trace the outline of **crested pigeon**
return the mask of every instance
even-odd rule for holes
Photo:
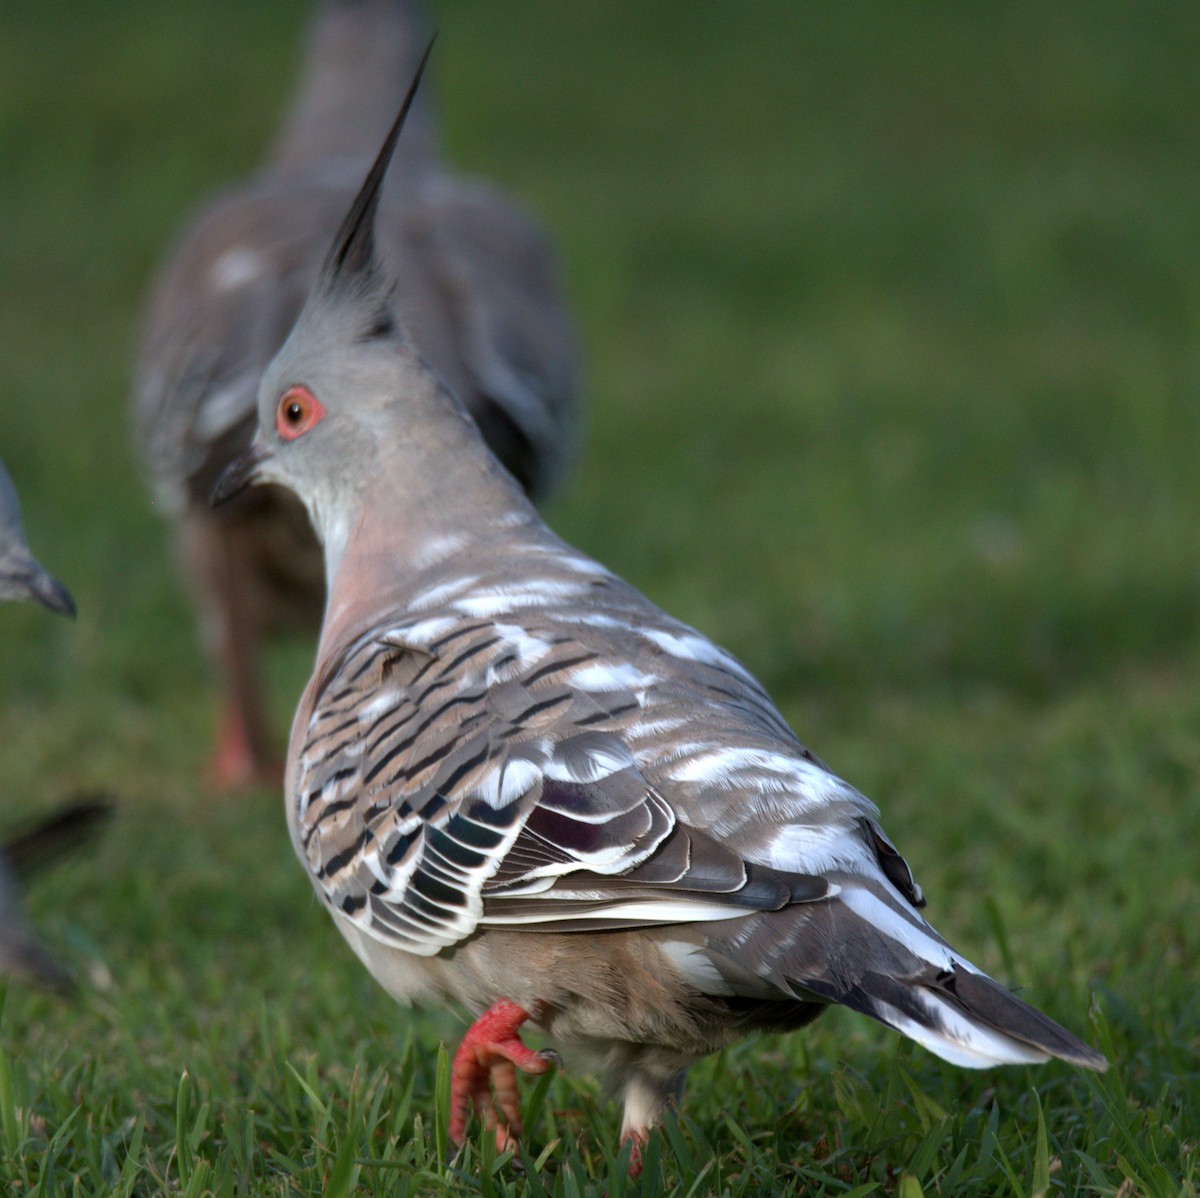
[[[597,1063],[624,1099],[622,1134],[637,1172],[642,1145],[692,1063],[752,1030],[792,1031],[839,1003],[895,1028],[948,1061],[968,1067],[1061,1060],[1102,1070],[1106,1059],[970,964],[923,919],[924,894],[881,826],[878,809],[802,745],[756,680],[730,655],[552,534],[390,312],[389,277],[374,247],[375,223],[384,175],[404,118],[403,109],[329,250],[317,286],[260,385],[256,439],[217,481],[215,503],[259,482],[288,487],[303,501],[323,542],[329,598],[314,670],[292,723],[284,795],[293,845],[319,896],[354,952],[397,1001],[459,1004],[475,1018],[452,1062],[450,1133],[460,1143],[474,1108],[504,1146],[520,1133],[516,1074],[545,1072],[552,1058],[523,1044],[521,1028],[532,1023],[563,1053]]]
[[[394,113],[422,46],[422,20],[411,0],[326,0],[318,10],[300,85],[273,151],[261,172],[200,211],[165,262],[148,300],[134,384],[136,430],[160,506],[177,524],[183,564],[225,699],[211,771],[224,786],[277,779],[256,661],[264,638],[278,630],[318,626],[324,598],[320,551],[300,506],[286,490],[270,487],[217,514],[207,502],[216,475],[252,439],[259,378],[295,320],[319,270],[322,256]],[[380,250],[397,285],[400,314],[421,352],[464,402],[495,452],[534,496],[547,496],[560,484],[572,459],[578,419],[575,351],[551,253],[530,220],[491,187],[450,175],[439,162],[431,110],[418,104],[412,132],[381,201],[377,231]]]
[[[75,615],[75,606],[68,591],[46,572],[29,551],[24,536],[16,490],[2,462],[0,462],[0,601],[33,600],[61,614]],[[33,935],[20,908],[16,883],[10,872],[7,850],[0,848],[0,976],[24,976],[58,988],[68,984],[68,976]]]

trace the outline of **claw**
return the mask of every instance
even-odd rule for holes
[[[482,1116],[487,1127],[494,1130],[498,1149],[503,1151],[514,1147],[521,1133],[517,1071],[535,1075],[543,1073],[560,1062],[553,1051],[534,1051],[525,1046],[519,1036],[519,1027],[531,1017],[528,1011],[503,998],[490,1008],[467,1030],[452,1064],[449,1135],[457,1145],[465,1139],[467,1118],[472,1107]]]

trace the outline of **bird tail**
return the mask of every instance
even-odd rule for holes
[[[943,1059],[960,1067],[983,1068],[1004,1064],[1037,1064],[1056,1058],[1083,1067],[1101,1071],[1107,1068],[1108,1061],[1058,1024],[987,976],[957,962],[952,970],[931,980],[899,979],[876,974],[866,976],[841,1002],[877,1019],[919,1043]]]
[[[1054,1058],[1097,1071],[1107,1068],[1107,1060],[1065,1029],[961,958],[891,886],[846,876],[836,897],[827,902],[795,909],[806,922],[793,944],[794,950],[805,944],[799,961],[780,960],[789,988],[800,998],[816,997],[850,1007],[895,1029],[951,1063],[973,1069],[997,1065],[1041,1063]]]

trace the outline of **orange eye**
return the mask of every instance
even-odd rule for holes
[[[325,417],[327,411],[311,392],[301,386],[293,386],[281,398],[276,409],[276,427],[279,434],[285,441],[293,441],[308,431]]]

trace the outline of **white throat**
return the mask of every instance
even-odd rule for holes
[[[323,549],[327,594],[332,593],[334,579],[338,571],[350,537],[350,522],[342,511],[322,508],[315,499],[304,499],[310,520]]]

